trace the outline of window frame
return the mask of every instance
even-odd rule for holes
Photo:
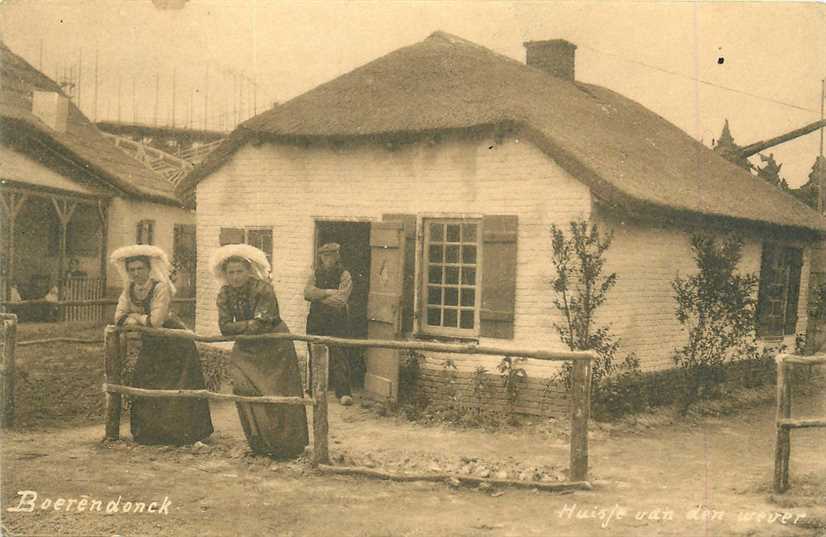
[[[482,268],[484,235],[482,215],[422,215],[419,220],[421,227],[417,236],[421,238],[421,247],[419,251],[420,269],[416,297],[418,302],[417,313],[417,332],[422,335],[442,337],[465,338],[472,338],[476,339],[480,337],[483,278]],[[476,224],[476,258],[474,264],[476,275],[473,287],[475,291],[474,300],[474,327],[470,329],[436,326],[427,323],[430,250],[430,227],[431,223],[450,224]],[[461,322],[461,313],[462,309],[460,293],[457,299],[457,312],[459,316],[458,321]],[[457,264],[461,273],[462,266],[460,249],[460,259]],[[443,261],[440,266],[450,266]],[[462,290],[462,284],[457,284],[458,289]],[[443,287],[447,284],[441,283]]]
[[[756,317],[758,333],[758,338],[762,340],[780,340],[796,333],[796,328],[788,334],[786,328],[789,321],[787,314],[789,310],[789,297],[791,289],[792,275],[792,270],[799,270],[798,281],[802,283],[803,271],[805,264],[804,253],[802,248],[778,242],[765,241],[762,245],[760,262],[761,270],[758,286],[757,308]],[[782,296],[779,302],[780,315],[771,316],[775,319],[779,318],[779,329],[769,328],[763,330],[766,309],[769,305],[769,298],[763,294],[768,293],[769,287],[777,287],[782,285],[781,292]],[[774,282],[764,282],[767,275],[763,273],[765,255],[773,250],[775,258],[779,263],[771,267],[773,276],[777,276],[778,271],[782,273],[782,283]],[[800,319],[799,313],[802,289],[798,289],[797,302],[794,306],[796,325]],[[799,257],[801,261],[799,268],[789,262],[790,252]],[[768,327],[774,324],[765,323]],[[770,303],[778,303],[775,299]]]
[[[272,258],[274,254],[274,226],[258,226],[236,227],[227,227],[221,226],[219,229],[219,247],[220,245],[220,239],[222,230],[226,229],[231,230],[239,230],[243,233],[242,242],[238,243],[226,243],[229,244],[244,244],[253,246],[257,248],[259,247],[250,243],[250,231],[268,231],[270,235],[270,252],[268,253],[263,249],[260,248],[265,254],[272,268]]]
[[[272,226],[251,226],[249,227],[244,227],[244,244],[250,245],[263,251],[267,257],[271,267],[272,267],[273,262],[272,258],[274,254],[274,230]],[[264,249],[254,244],[250,243],[250,231],[268,231],[270,240],[270,249],[269,253]]]
[[[136,224],[136,244],[154,245],[155,231],[155,219],[141,219]],[[143,242],[145,232],[147,240]]]

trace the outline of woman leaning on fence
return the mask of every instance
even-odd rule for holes
[[[121,273],[127,283],[119,299],[114,319],[118,326],[129,325],[175,329],[186,329],[185,325],[170,313],[170,303],[175,290],[169,278],[170,265],[166,255],[161,249],[148,245],[135,245],[117,249],[111,256],[111,261]],[[195,399],[147,398],[134,398],[131,407],[131,432],[136,442],[146,444],[189,444],[208,437],[213,431],[208,401]],[[205,384],[197,350],[193,341],[179,338],[141,334],[141,347],[134,370],[133,386],[146,389],[205,389]]]
[[[220,331],[225,336],[261,334],[290,331],[280,317],[278,303],[269,277],[270,266],[263,251],[248,245],[235,244],[222,247],[214,252],[210,264],[214,275],[221,285],[217,300]],[[233,348],[230,369],[234,394],[247,396],[302,396],[303,392],[294,344],[291,340],[248,340],[236,342]],[[304,406],[236,403],[240,420],[251,449],[256,452],[279,458],[288,458],[300,456],[308,442],[307,418]]]

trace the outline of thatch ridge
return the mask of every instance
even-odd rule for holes
[[[242,124],[229,140],[180,184],[179,193],[191,192],[201,179],[218,169],[238,148],[253,139],[283,143],[293,140],[374,140],[441,131],[450,131],[489,125],[517,125],[530,132],[532,141],[567,170],[587,184],[602,201],[611,205],[645,207],[780,226],[826,232],[826,220],[797,200],[729,162],[662,117],[624,96],[599,86],[560,79],[458,37],[438,31],[421,42],[394,51],[319,86]]]

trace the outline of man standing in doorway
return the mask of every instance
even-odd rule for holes
[[[352,291],[352,279],[350,273],[343,267],[340,256],[340,245],[336,243],[328,243],[321,246],[318,251],[318,261],[311,273],[304,291],[304,298],[311,303],[307,323],[307,334],[347,338],[351,336],[348,302]],[[331,368],[331,380],[337,397],[342,405],[347,406],[352,405],[349,355],[345,348],[332,346],[330,350]]]

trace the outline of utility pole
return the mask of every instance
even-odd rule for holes
[[[172,128],[175,128],[176,113],[175,102],[176,70],[177,69],[173,68],[172,81]]]
[[[78,61],[77,82],[77,103],[78,109],[82,110],[82,47],[79,51]]]
[[[95,122],[97,122],[98,116],[97,117],[98,107],[98,50],[96,47],[95,54],[95,60],[94,81],[95,85],[94,90],[94,104],[93,117]]]
[[[204,91],[204,116],[203,127],[204,131],[208,131],[208,105],[209,83],[209,63],[206,66],[205,80]]]
[[[122,119],[121,112],[122,108],[121,107],[122,83],[122,79],[119,73],[118,78],[118,92],[117,109],[117,113],[118,123],[120,123]]]
[[[826,179],[822,176],[826,175],[826,172],[821,172],[818,177],[817,186],[817,212],[823,215],[823,194],[826,187],[823,183]],[[823,105],[826,100],[826,77],[820,81],[820,120],[823,121]],[[821,124],[820,131],[820,156],[819,158],[822,169],[823,166],[823,127]]]
[[[154,126],[157,127],[158,125],[158,116],[159,94],[159,74],[156,72],[155,102],[154,107]]]
[[[136,86],[135,88],[136,82],[133,74],[132,81],[132,120],[133,124],[137,124],[136,96]]]

